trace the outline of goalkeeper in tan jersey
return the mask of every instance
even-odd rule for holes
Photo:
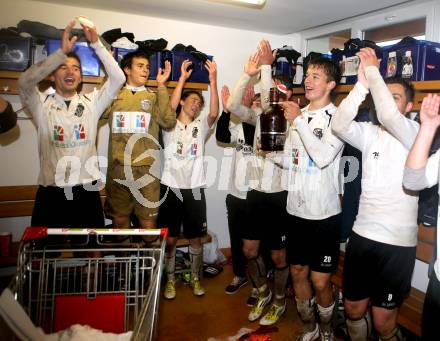
[[[157,92],[147,89],[146,85],[150,72],[148,55],[141,51],[137,50],[126,55],[121,62],[121,66],[127,78],[126,84],[120,91],[104,115],[107,119],[110,127],[109,146],[109,161],[107,174],[105,212],[107,216],[111,217],[115,228],[128,228],[130,224],[130,216],[133,212],[138,219],[141,228],[155,228],[159,202],[160,189],[159,134],[160,128],[170,129],[176,125],[176,112],[170,107],[169,95],[165,83],[169,77],[171,69],[170,63],[166,61],[164,70],[159,69],[157,76]]]

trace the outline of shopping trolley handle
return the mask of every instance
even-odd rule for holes
[[[27,241],[44,238],[49,235],[118,235],[141,236],[160,236],[164,238],[168,237],[168,228],[152,229],[124,229],[102,228],[93,229],[91,228],[84,229],[76,228],[58,228],[36,227],[27,227],[22,237],[22,241]]]

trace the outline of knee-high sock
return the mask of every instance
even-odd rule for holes
[[[286,287],[289,274],[289,267],[287,264],[285,267],[279,268],[275,268],[274,277],[274,291],[275,295],[274,304],[280,306],[284,305],[285,301],[285,299]]]
[[[368,311],[362,318],[358,320],[354,320],[347,318],[346,320],[347,330],[350,337],[352,341],[366,341],[371,334],[372,328],[372,324],[371,317]]]
[[[403,341],[403,337],[399,328],[400,327],[395,327],[393,331],[389,334],[384,336],[380,336],[379,339],[381,341]]]
[[[266,283],[266,272],[264,263],[260,255],[259,257],[253,258],[248,260],[248,269],[249,275],[251,279],[259,291],[260,294],[266,291],[267,286]]]
[[[203,258],[203,248],[195,249],[190,246],[189,249],[191,265],[192,278],[195,279],[199,279],[201,278],[201,274]]]
[[[295,298],[298,312],[304,324],[304,330],[307,331],[312,331],[314,330],[316,326],[315,311],[315,300],[314,298],[310,299],[300,299],[296,297]]]
[[[170,280],[175,281],[175,263],[176,249],[175,247],[171,247],[166,249],[165,256],[165,267],[167,276],[167,280]]]

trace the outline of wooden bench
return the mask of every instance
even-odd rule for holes
[[[399,325],[400,325],[412,333],[420,337],[421,333],[422,313],[425,294],[416,288],[412,287],[409,295],[403,303],[399,310],[398,321]],[[433,255],[433,248],[435,237],[435,232],[434,228],[428,228],[423,226],[419,226],[417,253],[416,258],[428,264],[431,260]],[[339,287],[342,287],[342,276],[345,253],[341,251],[338,267],[335,273],[332,277],[332,282]]]
[[[0,187],[0,218],[22,217],[31,216],[38,186],[32,185],[27,185],[23,186],[6,186]],[[5,257],[0,261],[0,265],[6,265],[16,264],[16,254],[10,257]],[[178,238],[177,247],[182,247],[189,246],[189,240],[184,238]],[[212,236],[208,234],[202,238],[202,243],[204,244],[212,241]],[[105,200],[105,191],[103,188],[100,192],[102,204]],[[18,249],[15,244],[13,250],[17,250]]]

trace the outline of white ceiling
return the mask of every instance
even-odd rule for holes
[[[422,2],[428,0],[268,0],[262,8],[252,8],[244,6],[239,6],[232,4],[226,0],[80,0],[36,0],[47,2],[65,4],[75,6],[98,8],[117,11],[193,22],[198,23],[229,27],[276,34],[288,34],[366,13],[383,9],[395,5],[414,2]]]

